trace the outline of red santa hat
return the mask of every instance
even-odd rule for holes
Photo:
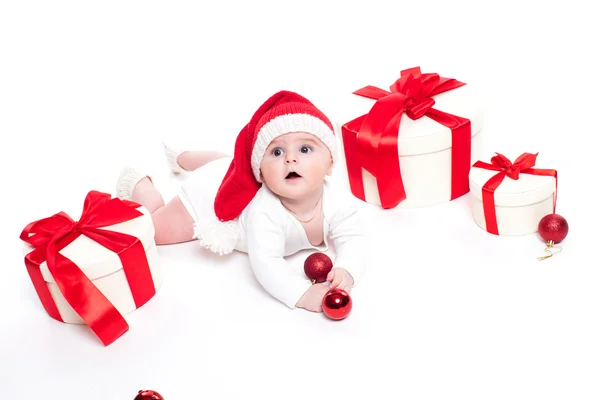
[[[214,209],[217,220],[209,221],[199,221],[194,227],[195,237],[199,239],[202,245],[219,254],[226,254],[232,252],[239,237],[235,220],[252,200],[262,185],[260,173],[260,165],[266,150],[273,139],[285,134],[295,132],[307,132],[319,138],[329,149],[335,162],[335,138],[332,124],[322,111],[301,95],[290,91],[280,91],[272,96],[258,108],[250,120],[239,133],[235,143],[234,157],[216,195]]]

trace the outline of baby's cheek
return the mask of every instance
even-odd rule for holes
[[[308,170],[308,172],[309,178],[313,180],[320,180],[323,175],[322,171],[320,168],[316,167],[313,167]]]

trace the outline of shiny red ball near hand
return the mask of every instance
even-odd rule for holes
[[[540,221],[538,227],[538,231],[542,239],[547,242],[552,240],[554,243],[558,243],[565,239],[568,233],[569,227],[567,222],[565,218],[557,214],[550,214],[543,217]]]
[[[164,398],[157,392],[153,390],[140,390],[134,400],[164,400]]]
[[[304,263],[304,271],[306,275],[313,283],[317,283],[324,282],[328,274],[333,267],[333,263],[329,256],[323,253],[313,253],[307,257]]]
[[[349,314],[352,308],[352,300],[349,294],[345,291],[341,289],[333,289],[326,293],[323,299],[322,304],[323,311],[326,316],[334,320],[340,320],[346,318]]]

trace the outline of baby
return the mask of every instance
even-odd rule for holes
[[[149,176],[137,168],[124,168],[117,183],[117,197],[140,203],[151,212],[155,228],[156,244],[172,244],[198,239],[201,245],[221,255],[237,250],[247,253],[256,279],[267,292],[290,308],[300,308],[320,313],[322,300],[329,289],[340,288],[348,292],[358,283],[365,270],[369,248],[359,210],[359,201],[343,188],[337,188],[326,177],[331,175],[336,153],[334,131],[331,121],[307,99],[294,92],[282,91],[275,94],[261,105],[236,138],[234,156],[208,151],[179,151],[165,145],[167,159],[174,173],[189,171],[190,175],[177,195],[166,205]],[[314,284],[305,276],[298,275],[286,262],[285,257],[306,249],[324,252],[328,249],[327,238],[332,239],[336,254],[333,268],[323,284]]]

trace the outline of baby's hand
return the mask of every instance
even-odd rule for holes
[[[304,294],[297,303],[296,307],[305,309],[309,311],[318,312],[322,312],[322,301],[325,295],[329,290],[329,286],[325,284],[319,283],[311,286]]]
[[[327,276],[326,280],[331,282],[330,289],[338,288],[344,290],[349,294],[354,284],[354,280],[352,276],[348,272],[348,271],[342,268],[333,268]]]

